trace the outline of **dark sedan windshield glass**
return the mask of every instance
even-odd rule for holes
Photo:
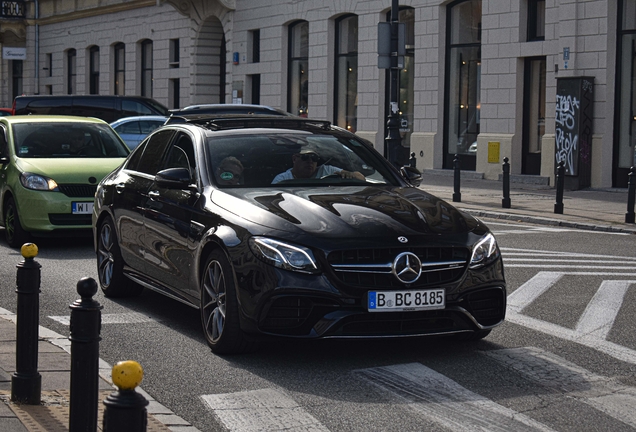
[[[127,157],[129,150],[108,125],[93,123],[61,123],[55,122],[49,123],[35,122],[33,123],[21,123],[13,125],[15,152],[18,157],[25,158],[107,158]]]
[[[398,185],[388,167],[387,162],[356,139],[327,134],[323,135],[292,131],[253,134],[240,134],[222,137],[213,137],[208,140],[208,154],[216,182],[220,187],[275,187],[304,185],[319,186],[328,186],[336,184],[362,184],[369,183]],[[301,177],[294,169],[295,164],[307,163],[313,174]],[[347,175],[339,174],[344,170]]]

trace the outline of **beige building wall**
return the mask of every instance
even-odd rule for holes
[[[65,50],[77,49],[77,87],[79,93],[87,93],[87,50],[92,44],[100,47],[100,93],[111,93],[113,89],[112,44],[122,41],[126,46],[126,94],[137,94],[139,90],[139,42],[145,39],[154,40],[154,98],[168,105],[170,79],[180,78],[182,106],[201,101],[193,81],[205,79],[206,65],[199,62],[201,30],[213,20],[219,22],[226,39],[227,63],[225,102],[232,102],[232,89],[242,89],[243,102],[250,102],[251,75],[261,75],[260,103],[287,109],[287,87],[288,25],[296,20],[307,20],[309,24],[309,113],[312,118],[333,120],[335,43],[335,20],[344,14],[358,15],[358,134],[372,142],[382,153],[385,139],[385,71],[377,68],[377,23],[385,19],[390,4],[385,1],[299,1],[251,0],[219,1],[189,0],[176,2],[161,0],[122,1],[118,0],[41,0],[39,35],[39,89],[35,89],[34,53],[34,26],[28,25],[24,42],[28,50],[24,82],[25,93],[44,93],[50,87],[55,94],[65,94]],[[480,121],[476,170],[493,179],[498,178],[504,157],[509,157],[513,174],[522,174],[524,60],[530,57],[546,57],[546,106],[544,146],[541,163],[541,176],[554,177],[554,124],[557,77],[594,76],[594,122],[592,187],[610,187],[612,177],[613,125],[617,0],[546,0],[545,41],[527,42],[527,0],[482,1]],[[444,124],[446,76],[446,41],[447,3],[436,0],[404,0],[401,4],[415,9],[414,110],[412,145],[419,169],[442,169],[444,157]],[[169,39],[180,40],[180,68],[169,68]],[[254,30],[260,30],[260,63],[251,63],[250,33]],[[8,104],[8,61],[1,61],[0,76],[4,106]],[[500,142],[499,161],[488,161],[487,142]],[[49,78],[42,69],[48,54],[53,56],[53,74]],[[566,69],[563,57],[563,48],[570,48],[570,58]],[[239,54],[239,64],[231,63],[234,51]]]

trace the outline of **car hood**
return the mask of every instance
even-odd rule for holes
[[[444,201],[417,188],[373,187],[338,187],[303,189],[282,188],[278,189],[238,189],[215,190],[212,194],[212,201],[217,205],[251,222],[271,228],[293,232],[303,231],[315,235],[322,235],[331,237],[348,236],[399,236],[418,234],[463,233],[473,230],[479,223],[476,219],[459,211]]]
[[[43,175],[52,178],[58,183],[88,183],[90,177],[94,177],[97,183],[105,176],[123,163],[126,158],[41,158],[16,158],[16,165],[21,172],[26,172]]]

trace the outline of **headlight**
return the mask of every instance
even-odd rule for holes
[[[56,191],[58,187],[57,183],[53,179],[39,175],[30,173],[21,173],[20,178],[21,184],[28,189],[44,191]]]
[[[271,239],[263,237],[252,237],[249,241],[250,248],[257,257],[266,262],[277,267],[289,270],[307,273],[318,273],[318,267],[312,253],[309,249],[300,246],[296,246]]]
[[[480,268],[496,260],[501,255],[494,236],[490,233],[488,233],[479,240],[473,248],[473,250],[469,267],[472,269]]]

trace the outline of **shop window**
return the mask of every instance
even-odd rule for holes
[[[408,7],[402,7],[399,12],[399,22],[404,23],[406,33],[405,38],[406,52],[404,58],[404,66],[399,70],[398,83],[398,108],[400,144],[396,152],[396,163],[401,166],[408,164],[408,160],[410,156],[410,139],[413,131],[414,113],[414,55],[415,39],[414,35],[415,23],[415,9]],[[385,106],[386,107],[385,118],[387,118],[389,113],[390,87],[390,71],[386,71],[386,92],[387,98]],[[390,11],[386,16],[387,22],[391,21]],[[389,133],[385,128],[385,137]]]
[[[357,92],[358,70],[358,17],[354,15],[350,15],[339,18],[336,22],[336,50],[334,98],[335,105],[334,110],[334,122],[339,126],[353,132],[357,131]]]
[[[632,0],[621,0],[619,4],[619,16],[617,70],[616,90],[617,108],[616,122],[617,136],[617,141],[615,149],[615,167],[613,183],[615,187],[626,187],[629,171],[632,166],[636,166],[636,36],[636,3]]]
[[[481,58],[481,20],[482,0],[463,0],[449,5],[447,11],[447,43],[446,66],[448,81],[446,90],[445,123],[445,145],[446,149],[444,166],[451,169],[455,153],[471,157],[462,157],[462,169],[475,169],[475,158],[477,147],[477,137],[480,131],[480,104]]]
[[[308,117],[308,74],[309,29],[309,25],[307,21],[297,21],[289,26],[288,79],[288,112],[304,117]]]

